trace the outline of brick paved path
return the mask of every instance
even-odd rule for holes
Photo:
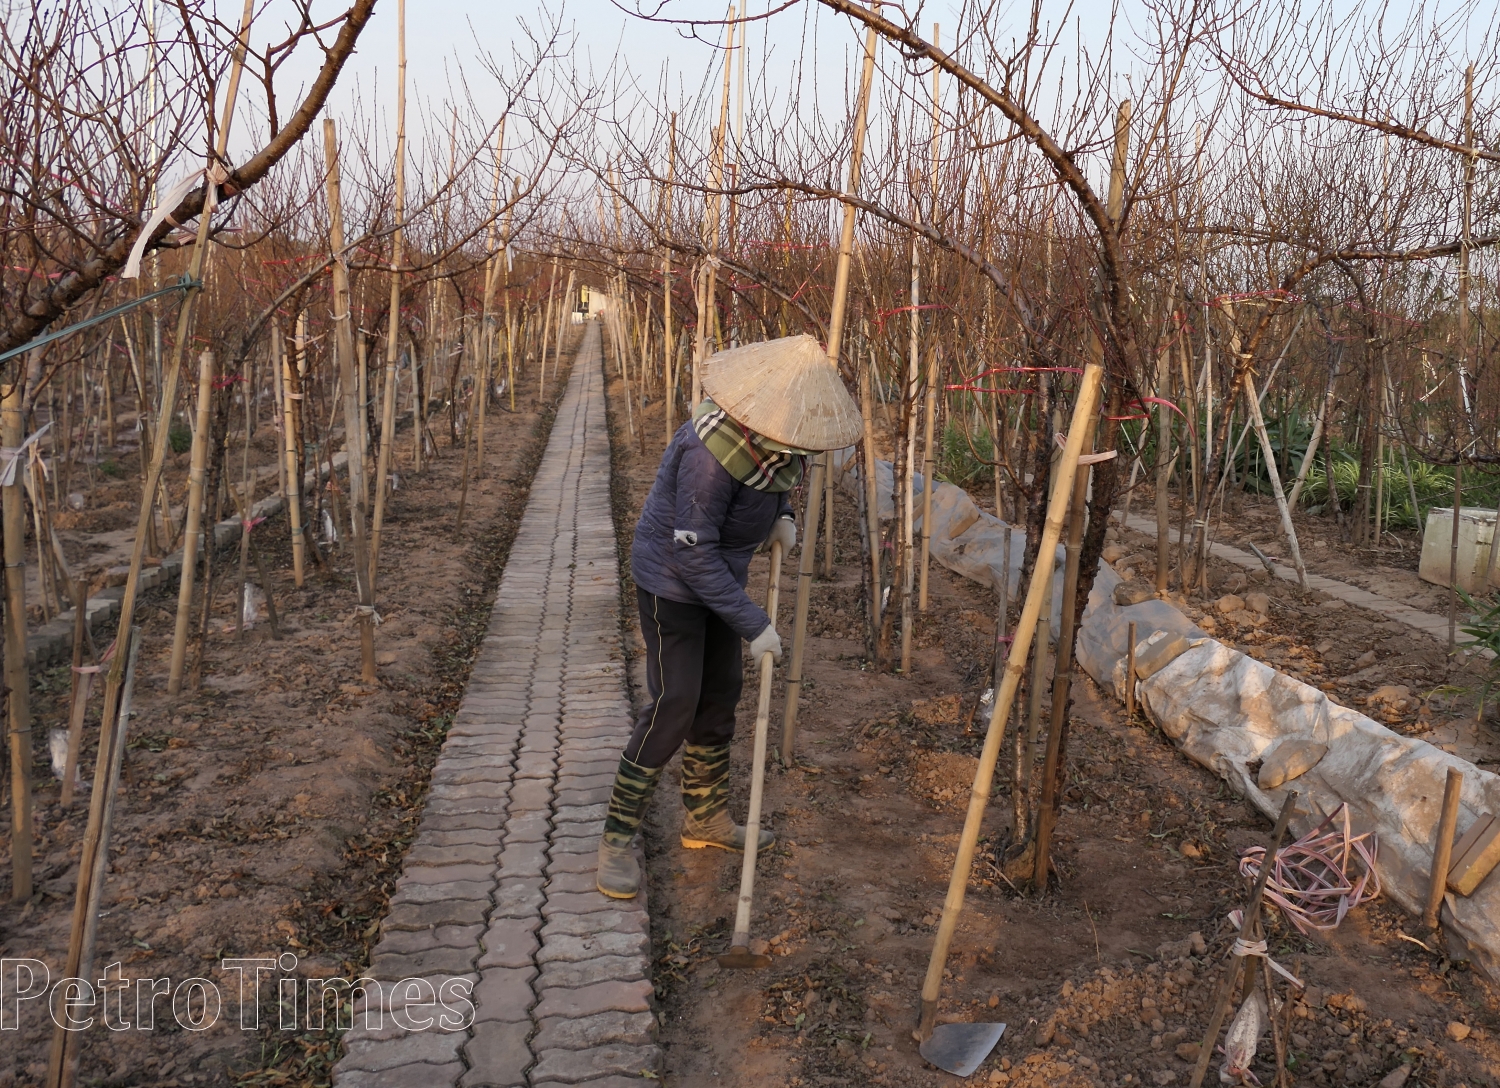
[[[334,1080],[338,1088],[435,1088],[446,1085],[541,1088],[582,1083],[597,1088],[647,1084],[639,1074],[659,1069],[649,970],[648,921],[643,897],[622,903],[595,891],[595,854],[614,771],[631,724],[623,664],[616,543],[610,512],[610,459],[598,323],[589,324],[502,578],[489,627],[467,690],[433,773],[431,795],[372,959],[370,976],[381,983],[385,1013],[377,1029],[359,1008]],[[458,978],[473,984],[472,1015],[454,997]]]

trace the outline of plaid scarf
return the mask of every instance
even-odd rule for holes
[[[694,413],[693,424],[696,433],[716,459],[736,480],[760,491],[785,492],[797,485],[802,476],[808,452],[775,442],[748,429],[731,418],[706,397]]]

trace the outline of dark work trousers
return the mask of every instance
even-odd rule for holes
[[[640,766],[654,769],[665,765],[684,743],[707,746],[729,744],[734,734],[735,710],[741,695],[743,678],[741,638],[709,608],[656,596],[636,587],[641,627],[647,650],[647,682],[650,699],[641,712],[623,755]]]

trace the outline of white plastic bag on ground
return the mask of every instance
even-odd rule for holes
[[[1269,1025],[1268,1012],[1264,996],[1258,987],[1242,1005],[1231,1022],[1224,1043],[1225,1060],[1219,1072],[1220,1084],[1233,1085],[1246,1083],[1259,1084],[1250,1070],[1260,1039]]]
[[[265,596],[263,592],[258,586],[247,582],[243,588],[242,626],[246,629],[253,628],[260,619],[265,603]]]

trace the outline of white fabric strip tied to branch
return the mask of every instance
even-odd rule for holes
[[[1108,461],[1117,457],[1119,452],[1116,448],[1110,450],[1081,455],[1078,464],[1083,465],[1092,465]],[[1063,449],[1066,443],[1066,434],[1059,432],[1054,432],[1054,438],[1056,445],[1059,450]]]
[[[1305,989],[1305,983],[1283,967],[1269,955],[1267,942],[1263,939],[1255,941],[1248,941],[1237,937],[1231,951],[1234,956],[1239,957],[1255,956],[1265,959],[1270,968],[1280,975],[1298,990]]]
[[[201,179],[207,177],[210,182],[208,193],[202,215],[212,214],[218,186],[228,179],[229,171],[220,163],[215,163],[208,167],[193,171],[177,181],[160,199],[157,205],[145,222],[132,248],[124,269],[120,275],[122,279],[134,279],[139,277],[141,263],[147,243],[161,223],[171,219],[171,213]]]
[[[45,473],[45,463],[41,459],[41,453],[37,444],[39,440],[53,425],[49,422],[27,438],[20,447],[0,447],[0,487],[15,486],[17,467],[24,454],[29,460],[41,463]]]
[[[1265,897],[1275,903],[1302,934],[1335,930],[1349,911],[1361,903],[1378,897],[1382,888],[1375,868],[1379,842],[1373,832],[1353,836],[1348,805],[1344,802],[1309,833],[1278,852],[1265,888]],[[1248,880],[1258,878],[1264,847],[1252,847],[1241,856],[1240,871]],[[1349,872],[1354,861],[1364,870],[1356,880]],[[1341,829],[1330,829],[1341,817]]]

